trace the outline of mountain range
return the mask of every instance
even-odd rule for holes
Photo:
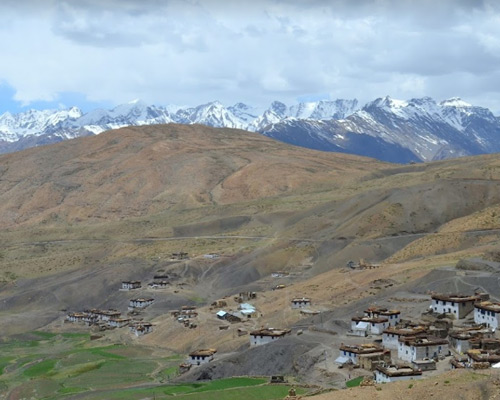
[[[396,163],[421,162],[496,152],[500,151],[500,118],[494,115],[489,109],[469,104],[459,98],[453,98],[439,102],[427,97],[405,101],[393,99],[387,96],[361,106],[356,99],[349,100],[341,99],[330,101],[305,102],[290,106],[278,101],[273,102],[266,110],[240,103],[227,107],[216,101],[194,107],[154,106],[136,100],[116,107],[110,110],[98,109],[85,113],[75,107],[63,110],[31,110],[17,114],[5,113],[0,116],[0,153],[6,153],[83,136],[94,135],[112,129],[128,126],[152,125],[173,123],[190,124],[201,124],[213,127],[226,127],[258,132],[266,136],[291,144],[318,150],[357,154]]]

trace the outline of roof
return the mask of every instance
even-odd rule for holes
[[[369,323],[384,323],[390,321],[386,318],[373,317],[369,317],[363,316],[365,317],[354,317],[350,320],[355,321],[361,321]]]
[[[346,356],[339,356],[334,362],[341,365],[345,364],[349,362],[352,362],[350,358]]]
[[[368,324],[370,323],[361,321],[357,323],[356,326],[357,329],[368,329],[366,328],[370,325]]]
[[[383,352],[383,348],[371,343],[367,344],[353,345],[347,345],[343,344],[338,348],[342,351],[345,351],[358,354],[366,354],[378,352]]]
[[[189,355],[191,357],[207,357],[211,356],[217,352],[217,350],[215,349],[202,349],[191,352]]]
[[[223,317],[228,313],[222,310],[220,311],[219,311],[215,314],[220,317]]]
[[[290,333],[292,331],[289,329],[285,329],[267,328],[263,328],[265,329],[255,330],[250,332],[250,335],[255,336],[265,336],[276,337],[285,336],[285,335]]]
[[[365,313],[371,314],[388,315],[399,315],[401,312],[398,310],[390,310],[386,308],[375,307],[371,307],[366,310],[365,309]]]
[[[387,328],[383,331],[383,333],[392,334],[399,336],[413,336],[424,333],[426,330],[426,328],[422,326],[414,327],[401,328],[393,327],[392,326]]]
[[[485,362],[496,363],[500,362],[500,354],[499,354],[495,351],[488,350],[472,349],[474,350],[469,350],[465,353],[474,361],[479,362]]]
[[[434,294],[430,296],[434,300],[439,300],[444,301],[461,303],[468,302],[476,302],[480,300],[481,300],[481,296],[477,295],[471,295],[449,294]]]
[[[248,303],[243,303],[239,305],[239,309],[242,310],[251,310],[255,311],[255,307],[252,305]]]
[[[311,302],[311,300],[312,299],[303,297],[301,298],[295,298],[290,301],[294,302]]]
[[[135,299],[131,299],[130,301],[133,302],[147,302],[154,301],[154,299],[152,298],[139,298]]]
[[[413,337],[407,337],[399,338],[400,342],[404,342],[407,345],[417,347],[422,347],[438,345],[448,345],[448,340],[435,337],[431,336],[415,336]]]
[[[141,282],[136,280],[134,281],[122,281],[123,284],[140,284]]]
[[[422,375],[422,371],[415,370],[409,367],[398,367],[393,365],[391,366],[384,366],[376,365],[375,369],[390,377],[410,376],[421,375]]]
[[[477,308],[493,312],[498,313],[500,313],[500,303],[497,303],[486,301],[478,303],[475,304],[475,308]]]

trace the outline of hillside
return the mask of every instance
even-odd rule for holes
[[[393,263],[395,270],[420,261],[420,267],[448,265],[460,258],[489,254],[498,242],[500,190],[500,163],[495,155],[408,166],[393,165],[355,156],[319,152],[291,146],[245,131],[209,128],[201,125],[163,125],[120,129],[100,135],[33,149],[0,157],[0,258],[1,300],[6,305],[0,316],[7,323],[1,328],[6,334],[40,327],[52,321],[59,321],[65,310],[75,310],[87,307],[109,307],[126,308],[128,297],[116,291],[123,279],[151,280],[156,273],[172,276],[172,290],[157,294],[157,304],[148,315],[153,319],[183,304],[204,304],[242,290],[270,290],[273,284],[268,278],[272,271],[285,270],[293,274],[295,282],[307,282],[323,273],[330,273],[327,283],[348,260]],[[178,251],[188,251],[190,260],[171,261],[170,254]],[[317,295],[328,301],[328,285],[321,285]],[[218,260],[210,261],[202,256],[210,252],[222,254]]]

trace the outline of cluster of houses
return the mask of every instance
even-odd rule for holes
[[[143,284],[139,281],[134,281],[136,280],[132,281],[122,281],[121,286],[121,290],[123,291],[127,291],[141,289]],[[149,283],[148,282],[147,288],[150,289],[165,289],[169,287],[170,283],[169,281],[163,279],[161,280],[155,280]]]
[[[234,300],[239,303],[237,311],[228,311],[220,310],[216,312],[216,317],[221,320],[227,321],[231,323],[239,323],[251,317],[258,312],[255,307],[249,303],[242,302],[257,298],[256,292],[243,292],[235,296]],[[263,328],[248,332],[244,329],[238,328],[238,336],[249,334],[250,340],[250,346],[256,346],[271,343],[291,335],[291,329]],[[180,364],[179,371],[181,373],[188,371],[194,365],[201,365],[209,362],[214,359],[215,349],[202,349],[190,353],[187,363]],[[304,297],[291,299],[291,307],[294,309],[302,309],[311,306],[311,299]],[[211,304],[212,308],[223,308],[227,306],[226,300],[218,300]],[[175,317],[180,318],[184,315],[183,312],[191,311],[189,307],[184,307],[180,310],[171,312]],[[225,329],[229,327],[228,324],[220,327]]]
[[[490,302],[488,294],[480,293],[471,296],[458,295],[432,294],[429,311],[426,315],[427,322],[415,323],[401,320],[400,311],[374,307],[365,310],[364,315],[351,318],[351,329],[348,335],[362,337],[377,336],[376,343],[366,343],[354,345],[341,344],[339,357],[334,361],[342,367],[348,366],[366,369],[374,372],[374,378],[377,383],[421,378],[425,371],[436,369],[436,362],[453,355],[450,361],[452,368],[488,368],[497,364],[500,368],[500,339],[495,339],[494,334],[500,320],[500,303]],[[473,319],[466,319],[473,311]]]
[[[197,310],[195,306],[182,306],[180,310],[175,310],[171,311],[171,314],[179,323],[183,323],[184,326],[188,328],[193,329],[197,327],[197,325],[194,321],[198,316]]]
[[[121,316],[121,312],[114,309],[105,310],[95,309],[89,309],[82,312],[69,312],[66,318],[66,321],[76,323],[83,323],[89,326],[96,326],[101,330],[120,328],[127,326],[129,326],[132,333],[138,336],[151,332],[153,325],[150,323],[139,321],[135,321],[130,318]]]
[[[89,309],[82,312],[69,312],[65,321],[77,323],[83,323],[89,326],[95,326],[102,330],[125,327],[129,326],[131,331],[134,335],[139,336],[152,332],[153,328],[153,324],[146,322],[133,320],[128,317],[122,317],[121,312],[115,309],[104,310],[96,309]],[[128,310],[130,315],[138,315],[140,311],[153,304],[154,298],[134,298],[129,300]],[[142,287],[140,281],[123,281],[121,289],[126,291],[138,289]]]

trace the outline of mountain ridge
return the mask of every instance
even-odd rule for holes
[[[206,125],[213,127],[225,127],[258,132],[264,135],[287,143],[319,150],[341,152],[373,157],[383,161],[403,163],[427,161],[498,152],[500,148],[500,119],[486,108],[472,105],[456,97],[437,102],[429,97],[399,100],[387,96],[369,102],[361,107],[356,99],[348,100],[342,99],[300,103],[290,106],[275,100],[266,110],[240,103],[227,107],[217,100],[194,107],[153,106],[138,100],[117,106],[110,110],[98,109],[85,113],[75,107],[64,110],[30,110],[17,114],[5,113],[0,116],[0,152],[5,153],[83,136],[99,134],[107,130],[131,126],[153,125],[173,123]]]

